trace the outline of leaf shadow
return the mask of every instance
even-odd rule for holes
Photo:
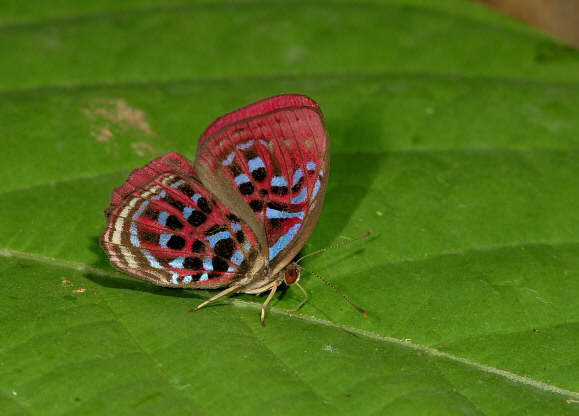
[[[360,204],[370,192],[370,188],[380,168],[384,163],[389,153],[383,151],[384,144],[381,139],[383,135],[381,121],[375,116],[380,111],[373,111],[371,102],[363,102],[358,104],[358,108],[352,110],[348,117],[337,118],[328,121],[328,125],[332,126],[331,139],[332,146],[340,149],[332,152],[330,158],[330,169],[328,186],[325,197],[323,209],[318,224],[324,228],[323,236],[320,237],[322,242],[320,248],[331,245],[342,232],[351,216],[357,209]],[[371,230],[359,230],[362,232]]]
[[[91,265],[98,269],[107,270],[111,270],[111,275],[107,275],[90,272],[84,273],[84,277],[93,282],[101,286],[109,288],[135,291],[158,294],[164,296],[184,298],[190,298],[203,299],[206,297],[198,295],[198,291],[193,291],[185,289],[157,286],[152,283],[127,275],[126,278],[121,276],[122,272],[117,271],[110,265],[110,261],[101,245],[98,237],[92,237],[90,244],[90,250],[96,255],[97,259]]]
[[[370,191],[370,187],[379,168],[384,162],[385,155],[376,153],[362,152],[364,153],[346,153],[335,155],[332,160],[332,169],[334,176],[330,181],[325,198],[323,211],[321,219],[323,224],[330,221],[331,225],[324,234],[324,241],[328,243],[335,241],[348,223],[350,218]],[[360,230],[364,232],[373,230]]]

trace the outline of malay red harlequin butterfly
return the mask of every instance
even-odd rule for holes
[[[263,325],[267,305],[280,284],[298,284],[301,268],[293,259],[304,245],[319,217],[327,184],[330,154],[329,140],[321,110],[314,101],[304,95],[280,95],[256,102],[220,118],[208,127],[199,140],[195,161],[191,162],[178,153],[172,152],[153,160],[147,165],[132,172],[126,182],[112,192],[112,201],[105,213],[108,224],[100,240],[114,267],[160,286],[210,289],[227,288],[198,306],[195,311],[221,296],[237,292],[255,294],[271,291],[261,309],[261,321]]]

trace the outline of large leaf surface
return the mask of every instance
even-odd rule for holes
[[[0,164],[3,176],[0,185],[0,414],[430,414],[575,414],[579,406],[579,208],[579,54],[475,5],[453,1],[313,2],[210,2],[170,5],[153,2],[99,2],[80,10],[75,2],[62,1],[29,10],[7,1],[0,15]],[[131,170],[172,149],[193,158],[197,137],[215,117],[253,100],[284,92],[306,93],[318,101],[324,111],[332,142],[332,167],[324,211],[303,253],[337,243],[371,229],[373,237],[303,261],[368,311],[367,319],[356,313],[333,290],[310,276],[302,280],[311,298],[295,316],[283,311],[297,306],[302,296],[294,287],[275,297],[263,329],[259,323],[260,298],[244,295],[188,315],[187,311],[214,292],[161,289],[114,271],[98,243],[111,190],[123,182]]]

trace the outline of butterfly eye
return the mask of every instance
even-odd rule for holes
[[[284,279],[286,284],[289,285],[295,284],[298,280],[300,276],[300,274],[297,268],[289,268],[285,270],[285,279]]]

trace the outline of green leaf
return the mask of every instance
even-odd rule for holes
[[[579,163],[579,53],[472,3],[453,0],[342,1],[98,2],[88,5],[62,0],[25,9],[15,0],[5,2],[0,12],[0,164],[3,173],[0,185],[0,415],[123,414],[343,414],[514,415],[576,414],[579,404]],[[310,275],[301,279],[310,299],[297,314],[286,313],[303,299],[294,287],[274,297],[262,329],[258,316],[264,297],[241,295],[190,314],[185,312],[216,292],[160,288],[113,270],[98,242],[112,189],[123,183],[130,171],[169,150],[194,158],[197,138],[212,119],[254,100],[286,92],[306,93],[322,106],[332,141],[332,169],[323,212],[304,254],[371,230],[372,237],[304,260],[305,266],[318,272],[369,313],[365,319],[328,287]]]

